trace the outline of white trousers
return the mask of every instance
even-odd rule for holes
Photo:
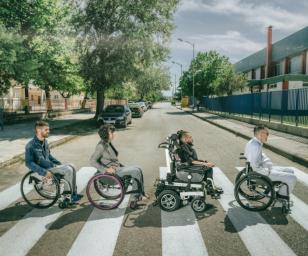
[[[273,181],[279,181],[283,182],[287,184],[289,188],[289,194],[291,194],[295,186],[296,182],[296,177],[293,169],[286,167],[277,166],[273,166],[271,170],[270,171],[269,178]],[[281,186],[279,192],[277,192],[281,195],[285,195],[286,196],[288,195],[286,186]]]

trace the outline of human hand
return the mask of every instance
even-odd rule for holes
[[[205,164],[204,162],[204,165],[210,168],[214,167],[216,165],[210,162],[206,162]]]
[[[45,183],[53,177],[53,176],[52,172],[48,171],[47,171],[45,176],[43,177],[42,181]]]
[[[106,172],[110,174],[114,174],[115,173],[115,169],[112,167],[110,167],[106,169]]]

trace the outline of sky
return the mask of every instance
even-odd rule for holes
[[[175,79],[177,85],[180,74],[180,66],[171,63],[174,61],[183,64],[183,70],[187,69],[193,56],[192,46],[187,43],[179,42],[178,37],[195,44],[195,53],[202,51],[216,50],[221,54],[227,56],[232,64],[262,49],[266,46],[266,39],[267,27],[271,25],[273,28],[273,42],[278,41],[291,34],[307,26],[308,26],[308,0],[195,0],[182,0],[174,16],[175,28],[173,32],[170,44],[171,54],[167,63],[174,84]],[[171,92],[165,92],[166,96]]]

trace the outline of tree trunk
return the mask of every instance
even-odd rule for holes
[[[29,108],[29,87],[27,84],[25,87],[25,99],[24,108],[25,114],[29,114],[30,113]]]
[[[88,95],[88,92],[85,92],[85,95],[81,105],[82,110],[83,109],[85,109],[87,99]]]
[[[93,118],[97,119],[97,118],[102,111],[103,111],[104,107],[105,96],[104,93],[105,92],[104,89],[100,89],[102,88],[98,89],[97,90],[97,95],[96,106],[96,110],[95,117]]]
[[[45,89],[46,97],[46,107],[47,113],[51,112],[53,110],[52,108],[51,97],[49,89]]]

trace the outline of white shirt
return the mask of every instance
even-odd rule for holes
[[[263,174],[269,175],[270,171],[272,167],[272,161],[263,153],[262,152],[262,146],[263,146],[262,142],[255,137],[254,137],[246,144],[245,151],[245,156],[250,163],[250,164],[254,171],[260,172]]]

